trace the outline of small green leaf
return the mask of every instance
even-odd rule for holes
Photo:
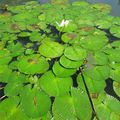
[[[86,50],[81,48],[80,46],[76,46],[70,47],[72,46],[68,47],[67,47],[64,52],[65,57],[67,57],[69,59],[79,61],[80,60],[84,60],[87,56]]]
[[[41,78],[40,76],[39,83],[40,87],[47,93],[51,96],[60,96],[68,93],[72,85],[72,78],[68,77],[64,78],[55,77],[55,75],[51,72],[53,71],[50,71],[46,72]]]
[[[59,77],[68,77],[72,75],[76,72],[76,69],[68,69],[63,67],[57,62],[56,62],[53,67],[54,68],[52,68],[55,75]]]
[[[49,58],[53,58],[61,56],[63,52],[64,48],[62,45],[56,42],[50,41],[44,41],[40,47],[39,46],[39,50],[40,54],[44,56]]]
[[[26,85],[21,93],[21,104],[24,111],[29,117],[35,118],[40,117],[46,114],[50,108],[50,100],[48,96],[42,91],[36,88],[31,88],[30,84],[29,86],[28,84],[27,87]]]

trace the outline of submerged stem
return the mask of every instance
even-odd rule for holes
[[[92,110],[93,113],[97,120],[101,120],[99,119],[94,107],[93,102],[91,98],[89,90],[85,81],[85,79],[81,68],[80,67],[80,71],[83,82],[88,96]]]
[[[0,100],[1,100],[7,96],[5,95],[1,97],[0,96]]]

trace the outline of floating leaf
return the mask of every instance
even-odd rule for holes
[[[61,77],[68,77],[72,75],[76,72],[76,69],[68,69],[63,67],[57,62],[56,62],[53,67],[52,70],[53,68],[53,72],[54,72],[56,76]]]
[[[31,33],[30,40],[33,41],[42,41],[40,40],[44,38],[44,36],[42,36],[39,32],[35,31]]]
[[[88,50],[95,51],[99,50],[104,47],[107,43],[108,42],[108,38],[106,36],[102,35],[88,35],[90,36],[82,37],[80,41],[81,46]]]
[[[100,81],[103,80],[107,80],[105,79],[109,78],[110,74],[110,68],[107,66],[96,66],[87,71],[87,74],[91,79]]]
[[[49,71],[47,72],[39,79],[39,83],[42,89],[51,96],[60,96],[68,93],[72,85],[72,79],[69,77],[63,78],[55,77],[55,75],[51,72],[53,71]]]
[[[78,68],[83,64],[83,60],[78,61],[74,61],[69,59],[63,55],[60,59],[60,64],[66,68]]]
[[[31,33],[27,32],[20,32],[18,36],[21,37],[27,37],[31,35]]]
[[[2,120],[11,120],[9,119],[13,117],[12,116],[16,113],[17,109],[17,105],[18,105],[20,100],[19,99],[18,97],[11,97],[13,98],[8,98],[1,102],[0,105],[0,110],[1,108],[0,115]],[[7,106],[7,107],[6,108],[6,106]],[[15,119],[14,118],[14,120],[15,120]]]
[[[44,41],[40,47],[39,46],[39,50],[40,54],[44,56],[49,58],[53,58],[61,56],[63,52],[64,48],[62,45],[56,42],[50,41]]]
[[[10,53],[11,52],[6,49],[2,49],[4,50],[0,50],[0,65],[8,64],[12,58]]]
[[[12,44],[8,45],[7,49],[11,52],[11,56],[14,57],[21,55],[24,51],[24,50],[23,46],[19,43],[13,44],[15,43],[10,43]]]
[[[69,59],[79,61],[80,60],[84,60],[86,58],[87,54],[85,49],[83,49],[79,46],[75,46],[71,47],[72,46],[68,47],[67,47],[64,52],[65,57],[67,57]]]
[[[85,92],[80,90],[81,89],[76,89],[72,88],[71,91],[71,96],[67,95],[62,97],[56,97],[55,101],[53,105],[52,111],[53,111],[54,118],[58,120],[63,120],[70,119],[77,120],[75,119],[89,120],[91,116],[92,110],[91,112],[90,104],[88,99],[86,99],[87,95],[88,94],[83,93]],[[81,110],[79,109],[82,108]],[[83,112],[80,112],[81,111]]]
[[[110,28],[110,33],[114,36],[120,38],[120,26],[115,25]]]
[[[44,57],[40,57],[39,55],[31,55],[27,56],[24,56],[19,60],[18,65],[18,69],[22,72],[28,74],[43,73],[49,68],[49,64],[48,63]]]
[[[21,94],[21,104],[24,111],[29,117],[35,118],[40,117],[46,114],[50,108],[50,100],[48,96],[42,91],[36,88],[31,88],[31,86],[29,85],[25,87],[24,88]]]
[[[63,37],[61,38],[63,42],[68,43],[70,41],[76,41],[74,40],[79,39],[78,35],[77,34],[73,32],[74,33],[65,33],[61,36]]]
[[[86,75],[84,75],[85,81],[90,92],[90,93],[94,94],[98,94],[98,93],[102,92],[106,85],[105,81],[102,80],[98,81],[94,79],[92,79]],[[83,79],[82,79],[81,75],[78,75],[77,79],[78,85],[79,83],[79,88],[84,89]]]

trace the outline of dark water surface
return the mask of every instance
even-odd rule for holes
[[[85,0],[91,3],[106,3],[112,6],[112,9],[111,14],[114,16],[120,16],[120,0]],[[49,0],[0,0],[0,6],[5,5],[3,4],[13,5],[17,5],[22,4],[28,1],[39,1],[41,3],[45,3],[51,1]],[[79,1],[81,0],[70,0],[70,2]]]

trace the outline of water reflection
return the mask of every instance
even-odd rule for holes
[[[85,0],[91,3],[106,3],[111,5],[112,6],[112,10],[111,14],[115,16],[120,16],[120,0]],[[0,0],[0,7],[4,5],[5,4],[16,5],[20,4],[24,4],[25,2],[32,1],[39,1],[41,3],[49,2],[51,0]],[[78,1],[80,0],[70,0],[70,2]]]

